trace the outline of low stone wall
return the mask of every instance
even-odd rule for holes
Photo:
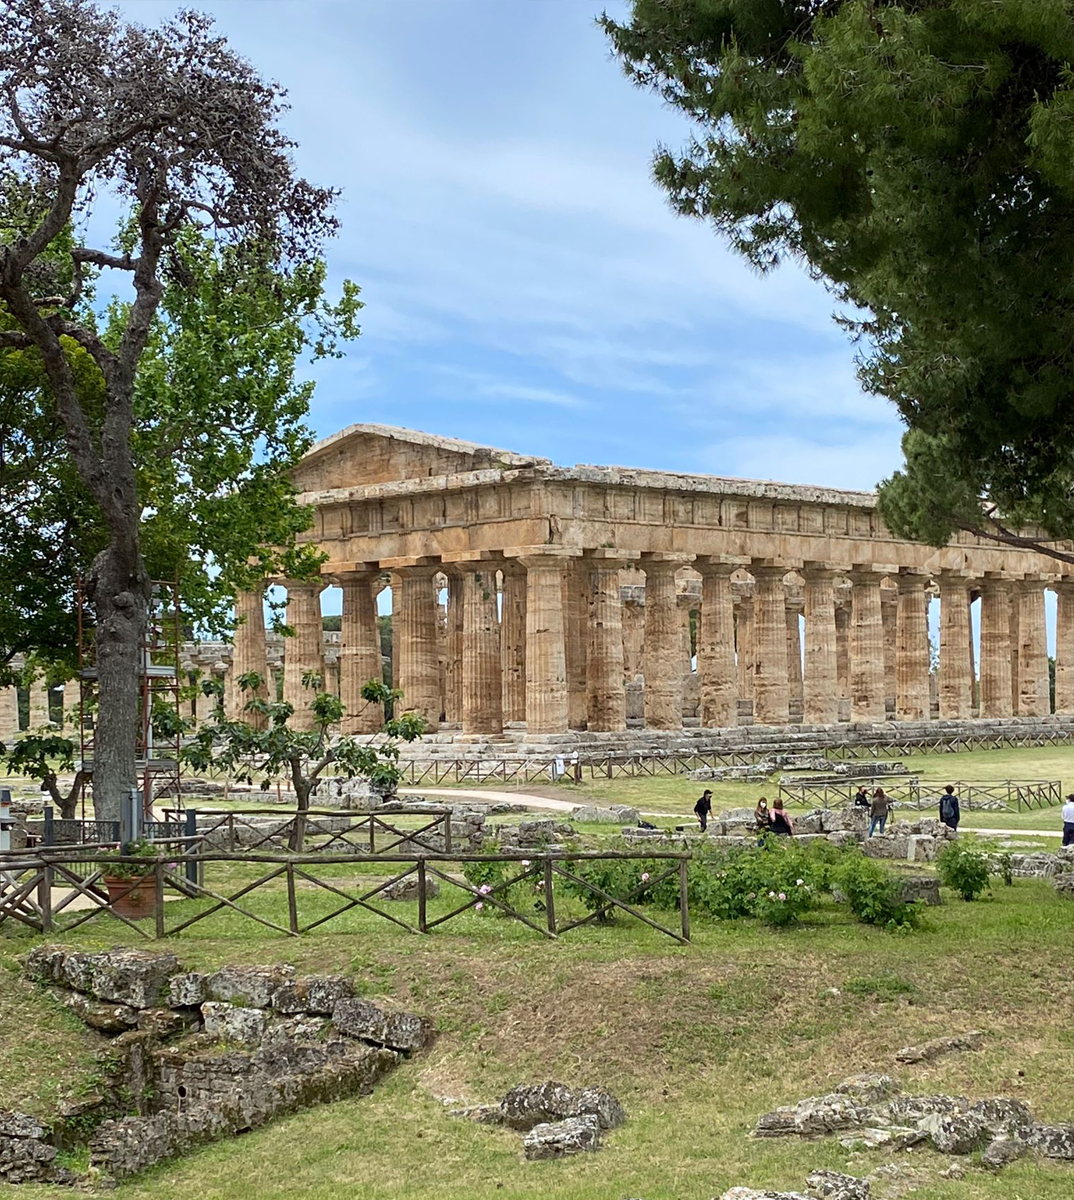
[[[129,1096],[133,1111],[105,1116],[89,1140],[91,1172],[117,1180],[206,1142],[244,1131],[301,1108],[365,1093],[404,1056],[426,1048],[433,1036],[431,1023],[415,1014],[388,1010],[354,996],[351,981],[339,976],[298,977],[289,966],[227,967],[213,973],[183,973],[175,955],[126,948],[93,955],[59,946],[42,946],[29,954],[25,970],[95,1029],[114,1035],[110,1044],[113,1075],[110,1086],[115,1096]],[[55,1166],[58,1135],[26,1115],[0,1112],[0,1180],[73,1183],[77,1177]]]

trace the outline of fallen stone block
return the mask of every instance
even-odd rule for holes
[[[272,1004],[277,1011],[286,1014],[297,1014],[308,1013],[317,1015],[330,1016],[337,1002],[352,997],[354,992],[353,984],[345,976],[314,976],[297,979],[284,984],[273,993]]]
[[[594,1116],[603,1130],[617,1128],[625,1119],[625,1112],[616,1097],[603,1089],[596,1088],[572,1089],[560,1083],[550,1081],[536,1085],[520,1085],[510,1090],[503,1098],[500,1105],[505,1124],[519,1130],[528,1130],[543,1122],[559,1122],[569,1117]]]
[[[121,948],[93,956],[90,990],[93,995],[102,1000],[123,1004],[139,1009],[159,1006],[167,1000],[170,979],[180,968],[175,954],[146,951],[135,948]]]
[[[61,988],[50,988],[49,995],[72,1012],[86,1025],[103,1033],[121,1033],[133,1027],[138,1023],[139,1011],[127,1005],[107,1003],[81,993]]]
[[[850,1128],[859,1128],[872,1124],[875,1118],[871,1109],[860,1104],[851,1096],[840,1093],[831,1093],[823,1096],[806,1098],[795,1106],[794,1128],[797,1134],[804,1137],[820,1136]]]
[[[895,1096],[900,1092],[900,1084],[891,1076],[886,1074],[864,1073],[846,1079],[836,1086],[835,1092],[853,1097],[862,1105],[871,1106]]]
[[[752,1135],[757,1138],[770,1137],[790,1136],[796,1134],[795,1120],[796,1106],[781,1106],[775,1110],[761,1115],[757,1119]]]
[[[472,1120],[479,1124],[494,1125],[500,1125],[504,1124],[503,1112],[498,1104],[483,1104],[449,1110],[449,1116]]]
[[[522,1141],[525,1158],[533,1161],[560,1158],[580,1153],[596,1151],[600,1147],[601,1125],[595,1116],[587,1114],[552,1123],[539,1123],[528,1131]]]
[[[826,1200],[868,1200],[870,1192],[869,1180],[821,1168],[810,1173],[806,1181],[808,1187]]]
[[[967,1110],[970,1102],[964,1097],[957,1097],[944,1094],[931,1094],[929,1095],[900,1095],[888,1102],[884,1110],[886,1116],[896,1124],[915,1124],[930,1114],[949,1115]]]
[[[908,1046],[901,1049],[895,1055],[897,1061],[907,1063],[930,1062],[948,1053],[975,1050],[979,1049],[983,1043],[984,1034],[977,1030],[970,1030],[966,1034],[932,1039],[918,1046]]]
[[[416,873],[393,882],[383,889],[380,896],[387,900],[416,902],[419,898],[419,882]],[[438,880],[431,876],[426,878],[426,898],[434,898],[440,895],[440,885]]]
[[[412,1053],[429,1045],[434,1035],[433,1027],[427,1019],[408,1012],[384,1009],[369,1001],[355,998],[337,1000],[332,1010],[332,1022],[341,1034],[405,1053]]]
[[[1053,1126],[1045,1125],[1036,1125],[1029,1138],[1030,1146],[1045,1157],[1067,1160],[1074,1160],[1074,1125]]]
[[[1036,1124],[1033,1115],[1026,1105],[1017,1099],[1002,1097],[990,1097],[974,1103],[967,1111],[979,1119],[987,1131],[997,1138],[1012,1138],[1024,1141],[1028,1139]]]
[[[210,998],[214,1001],[224,1001],[252,1008],[269,1008],[275,991],[294,978],[294,968],[282,965],[262,966],[234,966],[224,967],[210,976],[207,984]]]
[[[778,1192],[766,1190],[759,1190],[738,1186],[733,1187],[721,1195],[720,1200],[812,1200],[814,1199],[798,1192]]]
[[[184,972],[173,976],[170,980],[168,1002],[173,1007],[199,1007],[204,1001],[209,999],[208,976],[204,974]]]
[[[922,1118],[917,1127],[927,1134],[938,1151],[942,1153],[959,1155],[968,1154],[984,1145],[989,1139],[988,1131],[979,1117],[966,1113],[958,1113],[951,1115],[931,1114]]]
[[[1008,1137],[999,1137],[990,1142],[986,1147],[982,1155],[982,1163],[991,1169],[998,1170],[1021,1157],[1027,1153],[1028,1147],[1024,1141]]]
[[[205,1032],[209,1036],[246,1045],[258,1044],[265,1032],[269,1017],[263,1009],[229,1004],[223,1001],[209,1000],[201,1006]]]

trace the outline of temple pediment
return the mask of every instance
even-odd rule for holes
[[[394,482],[405,482],[493,468],[509,468],[546,463],[546,460],[453,438],[432,435],[404,428],[375,424],[354,424],[318,442],[302,459],[292,473],[298,492],[315,492]]]

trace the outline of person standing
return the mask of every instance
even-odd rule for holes
[[[874,791],[870,806],[870,823],[868,836],[872,837],[879,826],[879,833],[884,833],[890,807],[889,800],[882,788],[879,787]]]
[[[868,809],[871,805],[864,785],[860,785],[852,803],[857,807]]]
[[[708,818],[712,810],[712,805],[711,800],[712,792],[706,789],[696,803],[694,807],[694,813],[699,818],[701,832],[705,832],[707,827]]]
[[[950,785],[945,785],[944,795],[940,798],[939,811],[939,817],[940,821],[956,832],[960,819],[960,807],[958,798],[954,793],[954,787]]]
[[[769,818],[769,828],[772,833],[781,836],[793,836],[793,823],[789,813],[784,809],[782,799],[777,797],[772,803]]]
[[[770,815],[766,797],[760,797],[754,813],[756,826],[758,834],[766,832],[770,829]]]
[[[1064,847],[1074,845],[1074,793],[1067,796],[1061,811],[1063,826],[1063,839],[1062,843]]]

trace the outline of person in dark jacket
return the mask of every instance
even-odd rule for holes
[[[769,827],[771,832],[779,836],[793,836],[793,823],[789,813],[784,809],[782,800],[777,797],[772,803],[769,816]]]
[[[864,785],[860,785],[853,801],[855,806],[866,809],[870,808],[870,801],[866,789]]]
[[[947,784],[939,804],[939,818],[941,822],[956,831],[960,820],[960,807],[958,798],[954,793],[954,787]]]
[[[890,802],[882,788],[878,787],[874,792],[870,806],[870,823],[868,837],[872,837],[878,826],[881,834],[885,833],[885,828],[890,808]]]
[[[700,824],[700,828],[702,832],[706,831],[707,827],[708,818],[712,810],[711,797],[713,793],[709,790],[705,790],[694,806],[694,813],[698,817]]]

